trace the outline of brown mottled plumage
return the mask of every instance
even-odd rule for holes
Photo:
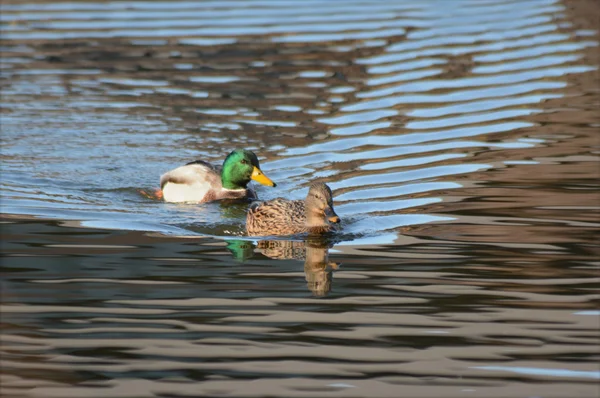
[[[248,234],[257,236],[274,235],[289,235],[307,232],[316,234],[328,232],[335,228],[332,223],[336,224],[341,221],[334,210],[331,190],[325,183],[316,183],[311,186],[305,200],[298,200],[292,201],[281,198],[263,202],[254,202],[250,207],[247,214],[246,227]]]

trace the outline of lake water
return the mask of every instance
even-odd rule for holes
[[[398,1],[87,1],[69,2],[4,1],[1,19],[1,141],[2,275],[0,297],[0,396],[5,397],[563,397],[598,397],[600,320],[598,251],[600,150],[599,6],[593,1],[528,0]],[[262,170],[278,184],[277,188],[257,187],[259,198],[304,198],[311,181],[330,184],[343,231],[326,239],[257,239],[244,234],[245,204],[167,204],[142,194],[156,189],[161,173],[198,158],[218,163],[234,148],[252,149],[260,156]]]

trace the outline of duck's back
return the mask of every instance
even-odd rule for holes
[[[246,226],[248,234],[257,236],[266,235],[288,235],[305,232],[307,231],[306,224],[306,217],[304,201],[298,200],[292,201],[281,198],[277,198],[269,201],[261,202],[255,202],[250,205],[247,215]]]

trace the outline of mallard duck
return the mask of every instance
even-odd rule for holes
[[[325,183],[313,183],[310,188],[305,200],[298,200],[292,201],[281,198],[277,198],[269,201],[255,201],[249,207],[246,220],[246,228],[249,235],[261,236],[270,235],[288,235],[306,232],[311,233],[324,233],[334,229],[334,224],[338,224],[341,220],[334,211],[331,190]]]
[[[216,167],[202,160],[194,161],[163,174],[160,179],[162,197],[168,202],[208,202],[223,199],[249,198],[255,200],[256,194],[253,189],[247,186],[251,179],[264,185],[273,187],[277,186],[260,169],[258,158],[252,151],[238,149],[231,152],[224,160],[222,167]]]

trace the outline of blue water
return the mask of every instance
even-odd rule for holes
[[[593,12],[559,0],[353,1],[173,1],[92,2],[8,1],[0,14],[2,60],[0,64],[2,160],[0,186],[3,244],[0,308],[2,314],[0,395],[32,397],[180,397],[184,396],[371,397],[423,396],[554,397],[590,397],[597,393],[598,281],[597,243],[598,217],[598,33]],[[245,235],[245,203],[171,204],[143,195],[158,188],[160,174],[198,158],[219,164],[234,147],[253,150],[277,188],[256,187],[260,198],[303,198],[312,181],[324,181],[333,189],[335,209],[342,219],[342,232],[325,240],[294,238],[260,239]]]

